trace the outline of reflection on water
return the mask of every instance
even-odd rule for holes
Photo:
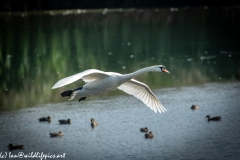
[[[66,159],[153,159],[226,159],[235,160],[240,158],[240,137],[239,133],[240,113],[239,107],[240,83],[211,83],[203,85],[192,87],[169,88],[153,90],[156,95],[168,110],[166,113],[155,113],[147,107],[139,100],[131,96],[121,96],[109,97],[103,100],[89,100],[81,102],[68,102],[42,105],[13,111],[2,112],[0,118],[1,133],[0,140],[0,147],[2,152],[7,152],[7,145],[10,143],[25,145],[24,153],[37,152],[41,152],[53,154],[61,154],[66,153]],[[154,139],[145,139],[144,134],[138,129],[142,127],[148,127],[154,134]],[[205,116],[209,114],[211,116],[222,116],[221,122],[208,122]],[[38,118],[44,116],[52,116],[52,123],[42,123],[38,122]],[[72,124],[68,125],[59,125],[58,120],[68,118],[72,119]],[[60,138],[50,138],[49,133],[62,131],[64,135]],[[95,118],[99,125],[92,129],[90,123],[90,118]],[[192,104],[196,104],[201,107],[193,112],[190,108]],[[17,154],[19,150],[11,152]]]
[[[240,72],[239,68],[240,62],[239,30],[240,26],[238,22],[240,17],[240,10],[237,8],[208,8],[181,8],[177,10],[165,9],[139,10],[135,9],[127,10],[122,10],[92,11],[92,12],[80,10],[59,12],[64,14],[55,14],[52,12],[49,14],[21,14],[1,15],[0,19],[2,23],[0,27],[0,84],[1,82],[0,91],[1,98],[0,102],[1,110],[8,110],[14,108],[20,108],[42,103],[57,102],[61,101],[59,94],[61,90],[51,90],[52,85],[59,79],[90,68],[95,68],[106,71],[111,71],[123,73],[128,73],[144,67],[159,64],[164,64],[171,73],[170,75],[151,73],[138,77],[139,80],[148,84],[151,88],[164,87],[174,87],[178,86],[199,84],[216,81],[235,80],[240,78]],[[82,83],[76,83],[65,87],[65,89],[74,88],[82,85]]]

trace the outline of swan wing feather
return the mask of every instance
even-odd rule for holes
[[[107,73],[96,69],[90,69],[88,70],[87,70],[83,72],[78,73],[68,77],[64,78],[60,80],[55,84],[54,85],[52,88],[53,89],[61,87],[67,85],[76,81],[80,79],[83,79],[83,81],[88,82],[95,81],[93,80],[104,78],[102,77],[110,76]]]
[[[160,112],[160,113],[163,112],[167,111],[163,106],[158,99],[153,93],[147,85],[134,79],[131,79],[131,80],[124,83],[118,87],[118,89],[123,91],[126,93],[134,96],[140,100],[152,110],[154,110],[155,113]]]

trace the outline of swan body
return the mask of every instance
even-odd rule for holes
[[[166,111],[166,110],[162,105],[158,99],[153,93],[147,85],[138,81],[133,78],[144,73],[149,72],[164,72],[169,73],[163,65],[157,65],[138,70],[132,73],[123,75],[115,72],[105,72],[95,69],[90,69],[68,77],[62,79],[57,82],[52,88],[53,89],[61,87],[74,82],[80,79],[87,83],[82,87],[72,90],[68,90],[61,93],[62,96],[71,96],[70,100],[77,98],[79,98],[79,101],[84,100],[88,97],[90,97],[106,93],[113,90],[118,89],[123,91],[138,98],[152,110],[154,110],[155,113],[160,112],[160,113]]]

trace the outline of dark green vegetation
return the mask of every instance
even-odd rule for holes
[[[139,77],[137,79],[147,84],[152,88],[163,87],[176,87],[186,85],[202,84],[207,82],[240,80],[240,32],[239,28],[240,12],[238,8],[192,8],[137,10],[78,10],[41,13],[36,14],[28,13],[20,13],[8,15],[4,14],[0,16],[1,23],[0,30],[0,97],[0,110],[6,110],[31,106],[41,103],[48,103],[62,101],[60,94],[64,89],[72,89],[80,86],[84,83],[77,82],[62,89],[54,90],[50,88],[60,79],[91,68],[122,73],[128,73],[144,67],[159,64],[164,64],[171,73],[170,76],[166,74],[149,73]]]

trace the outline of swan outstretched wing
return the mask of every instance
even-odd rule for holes
[[[57,82],[52,88],[53,89],[61,87],[74,82],[80,79],[83,79],[83,81],[88,82],[94,81],[94,80],[102,78],[107,76],[109,75],[105,72],[95,69],[91,69],[87,70],[83,72],[78,73],[68,77],[62,79]]]
[[[118,89],[123,91],[129,94],[134,96],[139,99],[145,104],[152,110],[154,110],[155,113],[157,113],[157,111],[161,113],[162,112],[167,111],[162,105],[158,99],[153,93],[147,85],[136,80],[132,79],[129,81],[124,83],[118,87]]]

